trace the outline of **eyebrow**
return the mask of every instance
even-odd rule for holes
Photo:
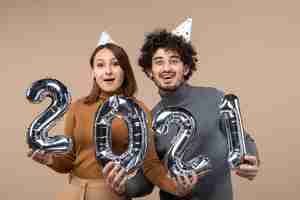
[[[180,59],[181,59],[179,55],[173,55],[169,58],[171,59],[175,59],[173,58]],[[160,56],[156,56],[158,57],[155,57],[152,59],[153,61],[162,59],[164,58]]]
[[[176,58],[180,59],[180,56],[178,55],[174,55],[169,58]]]
[[[110,60],[113,61],[118,61],[118,59],[114,57]],[[104,59],[99,58],[97,59],[95,60],[97,61],[104,61]]]
[[[156,56],[158,57],[155,57],[152,59],[153,61],[161,59],[162,59],[164,58],[160,56]]]

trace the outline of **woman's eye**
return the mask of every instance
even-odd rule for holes
[[[96,67],[97,66],[99,68],[103,67],[104,66],[103,63],[97,63]]]
[[[120,65],[119,62],[116,61],[112,63],[114,67],[115,66],[119,66]]]

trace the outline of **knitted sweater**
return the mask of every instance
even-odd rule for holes
[[[195,119],[196,123],[196,132],[189,142],[185,150],[184,159],[187,161],[199,155],[204,155],[209,157],[212,165],[212,169],[210,173],[200,179],[194,188],[191,195],[185,198],[180,198],[161,190],[160,195],[160,200],[183,200],[187,199],[192,200],[232,200],[233,198],[230,168],[227,161],[228,148],[227,147],[227,139],[223,132],[220,129],[220,123],[219,106],[223,96],[223,92],[214,88],[206,87],[193,87],[187,84],[183,84],[176,90],[167,94],[160,93],[161,101],[156,105],[152,111],[153,116],[162,109],[169,107],[180,107],[189,111]],[[166,135],[155,135],[155,140],[156,150],[160,159],[164,162],[167,153],[173,140],[177,133],[178,128],[173,123]],[[143,190],[145,194],[150,190],[151,186],[140,172],[132,181],[126,185],[133,189],[127,189],[131,192],[131,196],[143,196]],[[249,154],[257,155],[256,146],[254,141],[249,134],[246,134],[246,147]]]

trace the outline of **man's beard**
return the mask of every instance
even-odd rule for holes
[[[181,84],[170,86],[162,86],[162,84],[160,84],[160,82],[154,79],[153,80],[154,82],[157,87],[160,91],[168,93],[168,92],[172,92],[177,91],[175,90],[181,86],[183,82],[179,83]]]

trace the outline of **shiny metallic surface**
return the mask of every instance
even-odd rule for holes
[[[65,113],[67,111],[71,101],[71,96],[65,85],[56,79],[46,78],[33,82],[31,86],[26,90],[26,98],[32,103],[38,103],[42,102],[46,98],[48,97],[52,100],[49,106],[35,118],[27,130],[26,136],[29,147],[34,150],[43,150],[47,152],[66,153],[72,150],[73,144],[71,138],[61,135],[48,136],[48,131],[55,125],[57,120],[61,119]]]
[[[241,116],[239,100],[238,97],[233,94],[228,94],[224,96],[222,103],[220,106],[220,111],[222,123],[222,129],[225,133],[227,137],[228,151],[228,162],[231,168],[234,169],[238,167],[239,165],[243,163],[243,159],[247,152],[245,144],[245,137],[243,125]]]
[[[137,169],[141,166],[146,154],[148,145],[148,130],[146,114],[140,106],[131,99],[121,96],[112,96],[98,108],[95,118],[94,131],[94,139],[96,146],[96,157],[100,165],[104,166],[106,164],[110,161],[114,161],[120,164],[127,172],[131,172]],[[124,120],[127,126],[128,130],[128,138],[129,138],[127,151],[119,155],[115,155],[112,151],[112,120],[117,117]]]
[[[178,132],[173,141],[167,154],[166,165],[169,171],[171,176],[189,176],[195,174],[200,175],[204,175],[211,170],[211,165],[210,161],[207,157],[200,155],[186,162],[183,161],[185,150],[190,141],[195,135],[195,120],[191,113],[186,110],[182,108],[176,107],[170,107],[162,110],[157,113],[154,117],[152,127],[156,134],[160,135],[164,135],[168,134],[170,126],[173,123],[178,126]]]

